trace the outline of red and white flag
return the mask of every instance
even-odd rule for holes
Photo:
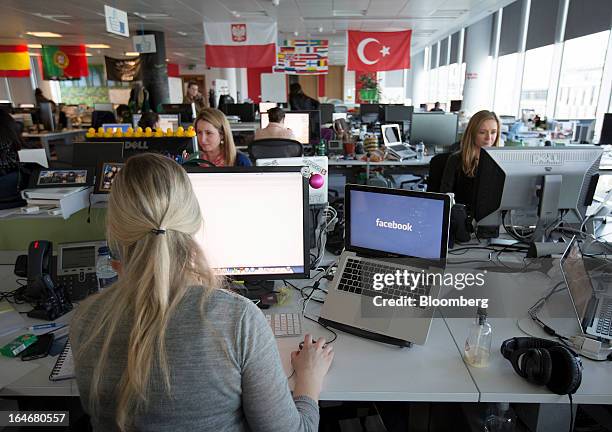
[[[276,60],[277,23],[204,23],[205,49],[205,64],[210,67],[231,68],[250,68],[275,66]]]
[[[410,69],[410,52],[411,36],[412,30],[388,32],[369,32],[348,30],[348,54],[347,69],[355,71],[371,72],[402,69]]]

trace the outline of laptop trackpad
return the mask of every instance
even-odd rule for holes
[[[387,330],[390,326],[394,308],[390,307],[376,307],[372,302],[372,297],[362,297],[361,307],[357,312],[355,322],[359,323],[360,327],[368,330],[383,331]]]

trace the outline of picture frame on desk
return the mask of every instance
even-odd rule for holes
[[[40,167],[35,167],[28,181],[28,189],[63,188],[93,186],[95,177],[94,168],[82,167],[66,169],[56,169]]]
[[[102,193],[107,194],[111,191],[114,180],[125,164],[118,162],[103,162],[98,170],[99,174],[99,178],[97,182],[96,193]]]

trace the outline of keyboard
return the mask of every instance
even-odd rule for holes
[[[58,283],[63,286],[72,301],[76,301],[84,299],[89,295],[98,291],[98,282],[96,273],[87,273],[81,272],[78,274],[62,275],[57,277]]]
[[[612,299],[606,297],[603,301],[602,308],[601,306],[597,327],[597,333],[604,335],[612,335]]]
[[[373,289],[373,282],[374,274],[395,274],[398,267],[377,262],[372,262],[360,259],[348,258],[340,281],[338,285],[338,289],[344,291],[370,297],[381,296],[388,298],[398,298],[402,296],[417,298],[422,295],[428,296],[431,289],[431,285],[427,285],[423,277],[420,278],[420,284],[413,290],[412,286],[396,285],[384,285],[383,289],[378,291]],[[415,306],[424,309],[426,306]]]
[[[302,333],[301,318],[299,313],[266,313],[265,315],[275,337],[285,337],[300,336]]]

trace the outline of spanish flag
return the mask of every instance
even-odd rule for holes
[[[26,45],[0,45],[0,77],[29,77],[30,73],[30,59]]]

